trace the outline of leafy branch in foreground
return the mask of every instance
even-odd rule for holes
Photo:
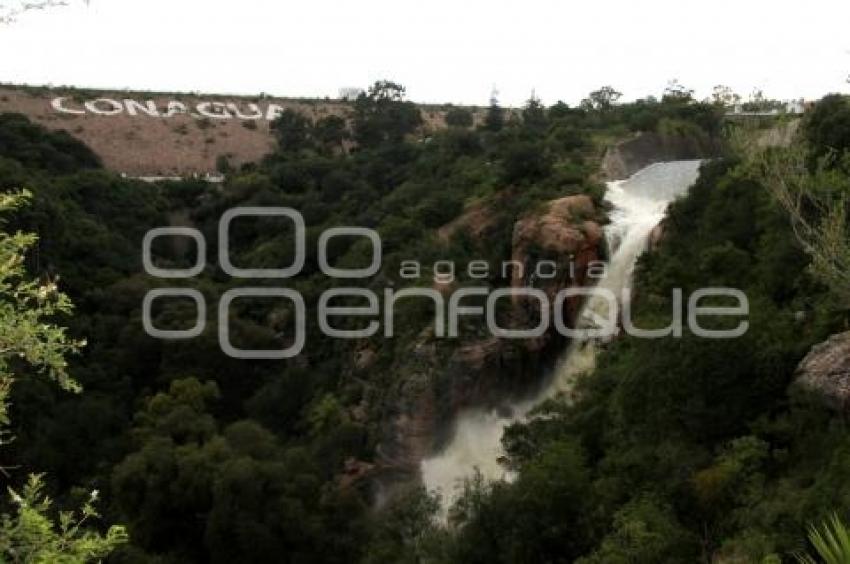
[[[57,382],[62,389],[76,393],[81,391],[80,385],[68,375],[65,356],[78,351],[85,343],[68,339],[64,328],[43,321],[59,314],[71,313],[72,306],[68,297],[59,291],[54,281],[43,284],[25,278],[24,263],[25,252],[37,241],[35,235],[20,233],[10,234],[0,231],[0,433],[5,433],[10,422],[8,415],[8,396],[14,381],[12,363],[22,361]],[[23,205],[30,197],[28,192],[0,194],[0,213],[11,211]],[[0,229],[4,223],[0,218]]]
[[[54,380],[64,390],[75,393],[82,391],[80,385],[68,375],[65,356],[79,350],[85,343],[68,338],[65,328],[51,323],[54,316],[71,313],[71,300],[51,281],[41,283],[28,279],[24,267],[25,252],[37,241],[33,234],[0,232],[0,445],[9,442],[9,394],[16,378],[15,370],[26,366]],[[52,502],[43,492],[42,475],[31,475],[20,494],[8,487],[13,513],[0,515],[0,562],[40,562],[83,563],[102,558],[128,539],[124,527],[112,526],[104,536],[82,527],[86,522],[97,517],[93,504],[97,496],[96,490],[79,512],[59,512],[57,524],[52,521]],[[10,212],[24,205],[31,195],[25,192],[0,194],[0,214]],[[5,224],[0,218],[0,229]]]
[[[78,512],[59,512],[58,526],[51,520],[52,502],[43,492],[42,475],[30,475],[20,494],[9,490],[17,512],[15,516],[3,515],[0,521],[0,554],[14,562],[84,563],[104,558],[117,546],[128,541],[123,527],[111,526],[105,537],[91,530],[83,529],[86,522],[99,517],[93,505],[97,497],[97,490],[92,492],[89,499]]]

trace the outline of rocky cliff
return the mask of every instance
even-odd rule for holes
[[[603,234],[596,209],[591,198],[584,194],[566,197],[548,202],[541,213],[527,217],[517,222],[514,228],[512,244],[512,262],[523,267],[514,269],[511,284],[512,288],[535,287],[543,290],[549,299],[550,306],[554,307],[555,297],[560,290],[570,287],[584,286],[588,284],[587,273],[590,264],[600,259],[600,246]],[[514,296],[515,320],[520,325],[527,325],[536,313],[536,302],[519,296]],[[564,319],[573,320],[579,312],[580,300],[572,298],[565,302]],[[543,261],[554,263],[556,275],[550,278],[540,277],[534,268]],[[527,348],[538,350],[545,348],[552,338],[550,334],[537,341],[526,343]]]
[[[471,406],[498,406],[506,395],[527,389],[536,383],[549,354],[559,349],[563,342],[553,331],[540,338],[517,341],[488,336],[453,344],[445,339],[434,339],[431,332],[426,332],[397,363],[395,374],[403,375],[390,393],[390,409],[382,426],[386,431],[378,449],[382,470],[409,476],[418,471],[419,462],[435,450],[458,411]],[[602,230],[599,217],[600,212],[588,196],[576,195],[553,200],[540,207],[540,211],[516,222],[513,229],[512,262],[523,267],[512,270],[511,287],[536,287],[542,289],[554,304],[554,295],[563,288],[588,285],[587,269],[591,263],[601,259]],[[534,325],[539,312],[538,303],[515,298],[509,311],[507,323],[516,328]],[[555,262],[557,275],[546,279],[535,277],[536,262],[545,260]],[[569,323],[578,314],[579,303],[567,300],[563,317]],[[476,231],[473,236],[487,236],[477,231],[482,222],[459,222],[452,228]],[[483,213],[477,208],[476,218]]]

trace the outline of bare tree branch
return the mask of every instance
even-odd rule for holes
[[[0,2],[0,25],[5,24],[10,24],[16,21],[20,15],[29,11],[40,10],[69,5],[69,0],[48,0],[28,1],[19,0],[15,1],[6,1]],[[87,5],[89,0],[86,0]]]
[[[786,149],[772,149],[753,153],[750,157],[756,173],[787,214],[796,238],[804,250],[812,259],[812,272],[846,302],[850,304],[850,229],[848,225],[848,202],[847,177],[832,170],[830,164],[834,161],[835,155],[820,162],[815,170],[811,171],[808,166],[805,147],[796,146]]]

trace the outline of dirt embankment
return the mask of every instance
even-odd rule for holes
[[[258,161],[274,149],[275,142],[269,127],[272,120],[286,108],[298,111],[314,121],[333,114],[345,118],[351,114],[351,103],[340,100],[285,99],[262,96],[251,97],[79,90],[0,86],[0,112],[18,112],[50,129],[67,131],[93,149],[108,169],[132,176],[184,176],[217,172],[217,162],[225,158],[232,167]],[[444,110],[437,106],[421,106],[425,132],[445,127]]]

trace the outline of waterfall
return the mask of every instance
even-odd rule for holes
[[[574,339],[558,360],[544,388],[533,397],[516,401],[507,408],[498,410],[470,409],[459,413],[450,440],[444,449],[433,457],[420,462],[422,479],[427,489],[442,495],[443,517],[462,491],[464,480],[471,478],[476,471],[487,481],[512,480],[514,476],[499,462],[502,455],[501,439],[505,428],[526,418],[531,410],[545,400],[564,394],[568,401],[576,379],[594,370],[597,350],[600,343],[594,339]],[[658,163],[645,168],[626,180],[607,183],[605,199],[613,206],[605,233],[610,255],[607,274],[597,285],[619,296],[629,285],[637,259],[646,248],[651,231],[662,219],[669,203],[688,189],[697,179],[700,160]],[[576,322],[579,327],[593,326],[595,317],[606,317],[608,302],[601,298],[590,298],[583,307]]]

